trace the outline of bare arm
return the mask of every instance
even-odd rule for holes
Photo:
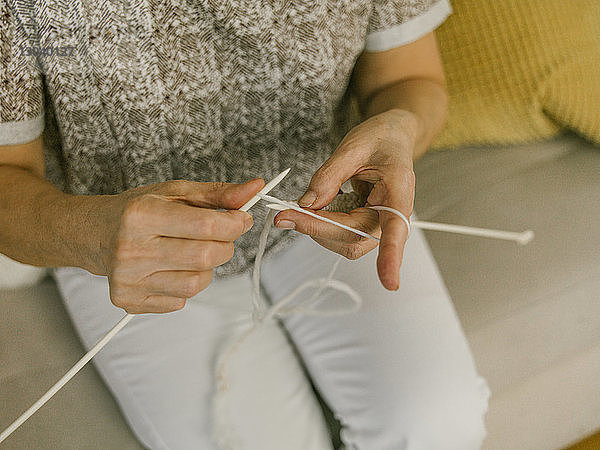
[[[0,252],[24,263],[42,266],[79,266],[93,273],[108,276],[112,303],[131,313],[167,312],[183,308],[187,299],[207,287],[211,281],[213,268],[228,261],[233,256],[233,241],[252,226],[252,218],[248,213],[236,210],[265,185],[261,179],[255,179],[243,184],[190,182],[179,180],[139,187],[116,195],[67,195],[44,179],[43,148],[41,138],[26,144],[13,146],[0,146]],[[214,211],[222,207],[229,211]]]
[[[387,51],[375,53],[363,53],[358,60],[353,74],[352,87],[358,98],[361,111],[365,119],[390,110],[396,110],[404,114],[411,113],[416,121],[418,133],[413,160],[423,155],[433,139],[442,129],[447,119],[448,101],[444,72],[435,34],[431,32],[414,43]]]
[[[102,242],[102,235],[89,231],[103,221],[107,209],[117,209],[118,205],[114,197],[100,197],[70,196],[57,189],[43,177],[44,169],[42,141],[41,137],[27,144],[0,147],[0,252],[24,263],[41,266],[78,266],[97,274],[106,274],[105,261],[100,257],[102,248],[107,246],[107,242]],[[98,214],[102,210],[104,214]]]
[[[347,134],[333,154],[314,175],[305,196],[299,200],[299,204],[318,210],[329,204],[345,181],[350,179],[355,190],[366,193],[368,205],[383,205],[393,207],[408,216],[412,213],[415,185],[413,161],[425,152],[431,141],[442,128],[446,119],[448,102],[442,65],[434,33],[432,32],[412,43],[386,51],[363,53],[357,61],[351,83],[365,120]],[[347,214],[322,211],[319,214],[381,237],[377,262],[378,273],[383,286],[391,290],[399,288],[399,272],[407,231],[405,223],[393,214],[384,212],[374,216],[377,227],[373,226],[373,211],[359,208]],[[293,222],[296,230],[310,235],[323,246],[353,259],[357,258],[373,249],[375,245],[371,239],[360,239],[348,232],[293,211],[283,211],[276,216],[276,224],[283,220]]]

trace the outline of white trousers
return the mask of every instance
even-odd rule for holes
[[[217,280],[190,301],[183,310],[169,314],[136,316],[94,359],[97,368],[114,395],[133,430],[144,446],[153,449],[319,450],[332,448],[320,409],[311,386],[311,381],[342,424],[342,439],[347,449],[372,450],[430,449],[459,450],[479,449],[485,435],[484,419],[489,395],[487,384],[476,372],[474,361],[449,296],[421,230],[413,229],[406,245],[399,290],[391,293],[381,286],[376,275],[376,249],[356,261],[342,260],[333,278],[349,283],[365,300],[359,312],[333,317],[295,315],[267,324],[236,350],[225,381],[215,375],[217,361],[232,340],[247,331],[251,322],[250,274]],[[96,276],[78,268],[56,268],[54,273],[65,303],[85,347],[89,348],[125,314],[109,302],[107,277]],[[305,237],[301,236],[293,246],[263,262],[262,287],[268,300],[275,303],[305,280],[325,276],[338,256]],[[344,304],[343,293],[325,290],[327,307]],[[224,400],[216,407],[216,385],[224,382]],[[300,359],[307,370],[310,381],[300,365]]]

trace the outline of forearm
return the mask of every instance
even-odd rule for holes
[[[110,235],[99,231],[110,229],[111,224],[107,223],[106,208],[115,208],[115,196],[76,196],[65,194],[37,175],[25,169],[9,165],[0,165],[0,252],[5,254],[18,261],[32,265],[49,267],[68,266],[82,267],[94,273],[101,274],[106,270],[100,256],[109,243],[104,236]]]
[[[402,114],[410,113],[414,115],[416,130],[416,143],[413,156],[414,161],[424,154],[433,140],[442,130],[447,119],[448,109],[448,96],[445,88],[441,83],[426,79],[409,79],[386,87],[376,92],[361,105],[361,113],[365,119],[384,112],[397,109]]]

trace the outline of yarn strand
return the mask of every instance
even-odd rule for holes
[[[266,205],[270,210],[260,237],[252,275],[252,296],[253,318],[255,326],[264,321],[291,314],[337,315],[355,312],[362,304],[362,297],[346,283],[333,279],[333,275],[341,260],[341,255],[335,262],[327,277],[308,280],[298,286],[276,304],[265,310],[260,293],[260,270],[271,224],[276,210],[292,209],[378,242],[381,240],[367,233],[332,220],[300,207],[292,202],[282,200],[266,194],[282,180],[289,171],[287,169],[270,182],[255,196],[239,209],[245,212],[261,199],[272,203]],[[78,373],[117,333],[131,321],[133,314],[127,314],[54,385],[46,393],[0,434],[0,444],[6,439],[48,401]],[[370,206],[371,209],[388,212],[399,216],[405,223],[410,234],[411,225],[424,229],[442,231],[501,239],[512,240],[524,246],[533,238],[533,231],[529,230],[521,233],[419,221],[411,221],[399,211],[386,206]],[[327,287],[345,293],[354,303],[349,309],[329,310],[316,309],[315,306],[322,300],[321,293]],[[298,294],[311,287],[317,288],[316,292],[307,300],[300,302],[294,307],[289,306]]]

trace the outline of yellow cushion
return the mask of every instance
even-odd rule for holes
[[[452,0],[454,13],[437,31],[446,72],[451,103],[448,126],[434,143],[433,148],[457,146],[467,144],[502,144],[527,142],[552,136],[566,128],[574,130],[596,143],[600,143],[600,0]]]

